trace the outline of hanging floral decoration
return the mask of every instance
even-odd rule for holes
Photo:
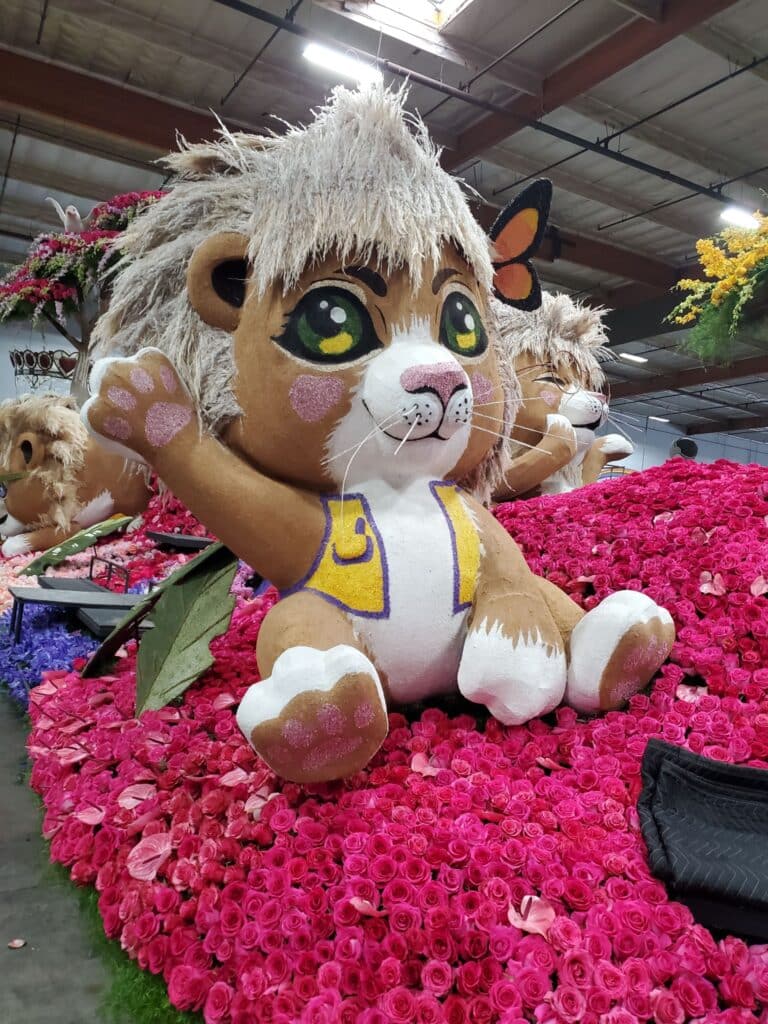
[[[91,330],[98,313],[104,290],[104,277],[116,258],[114,240],[138,213],[163,195],[163,191],[143,191],[121,195],[95,207],[82,224],[84,230],[77,232],[64,230],[41,234],[33,242],[24,262],[0,280],[0,323],[12,320],[48,321],[77,351],[84,375],[87,364]]]
[[[675,288],[689,293],[669,316],[667,321],[693,328],[683,344],[684,349],[696,355],[706,362],[727,363],[731,361],[734,342],[738,333],[748,341],[763,334],[768,311],[766,286],[768,282],[768,218],[756,212],[757,227],[753,229],[727,228],[713,238],[700,239],[696,246],[703,277],[680,279]]]

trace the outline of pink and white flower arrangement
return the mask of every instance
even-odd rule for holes
[[[412,721],[392,713],[390,737],[367,770],[341,784],[307,788],[279,782],[249,748],[237,729],[233,710],[257,673],[255,650],[260,623],[276,595],[239,601],[229,633],[214,642],[215,667],[176,705],[135,718],[133,655],[121,660],[113,676],[82,681],[76,672],[53,672],[31,693],[33,785],[45,802],[44,830],[54,859],[67,866],[75,883],[96,886],[105,929],[142,968],[164,976],[175,1007],[201,1011],[206,1023],[451,1024],[636,1024],[749,1024],[767,1019],[768,947],[749,947],[736,937],[716,941],[648,872],[636,812],[642,754],[649,737],[659,737],[714,758],[764,767],[768,758],[768,597],[756,580],[768,578],[768,471],[721,462],[708,466],[674,463],[566,495],[502,507],[497,516],[521,543],[531,564],[587,607],[621,586],[643,589],[671,610],[680,639],[650,693],[633,697],[628,710],[581,722],[568,707],[518,729],[478,720],[462,709],[428,709]],[[703,586],[720,575],[722,593]]]

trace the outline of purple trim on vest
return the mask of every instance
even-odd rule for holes
[[[454,525],[447,509],[439,494],[439,490],[446,488],[458,493],[456,485],[448,481],[432,481],[430,485],[430,489],[445,519],[448,526],[451,542],[453,558],[453,610],[455,615],[472,607],[472,601],[461,602],[460,598],[461,590],[461,584],[457,538]]]
[[[343,496],[339,494],[320,496],[326,519],[324,534],[312,565],[303,580],[287,590],[280,592],[281,599],[303,591],[315,594],[341,610],[361,618],[376,619],[387,619],[390,615],[389,575],[387,558],[382,538],[371,512],[368,501],[362,493],[351,493]],[[341,501],[343,497],[345,501],[358,499],[363,509],[365,519],[358,518],[355,527],[356,534],[364,531],[367,522],[377,541],[382,563],[383,611],[378,612],[364,612],[351,608],[342,601],[307,584],[319,567],[330,540],[333,524],[330,506],[331,501]],[[368,538],[371,549],[370,556],[367,549],[364,555],[352,560],[340,560],[333,550],[331,555],[335,563],[341,566],[357,564],[373,559],[373,551]],[[364,530],[358,529],[362,521]]]

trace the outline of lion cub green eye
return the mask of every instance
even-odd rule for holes
[[[440,332],[440,342],[456,354],[467,356],[476,356],[481,354],[487,349],[488,339],[479,314],[473,302],[462,292],[452,292],[446,300],[441,313]]]
[[[289,316],[282,335],[274,339],[282,347],[299,358],[324,363],[341,363],[353,361],[381,346],[368,313],[358,298],[349,291],[330,287],[323,287],[309,291],[299,302]]]

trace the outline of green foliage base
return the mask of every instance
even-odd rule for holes
[[[102,1009],[104,1024],[203,1024],[202,1014],[177,1011],[170,1005],[164,978],[142,970],[126,955],[117,942],[106,937],[98,907],[98,895],[95,889],[88,887],[75,887],[86,929],[87,940],[93,951],[105,965],[109,978],[109,985],[103,997]],[[67,870],[59,865],[51,865],[56,878],[71,885]]]

